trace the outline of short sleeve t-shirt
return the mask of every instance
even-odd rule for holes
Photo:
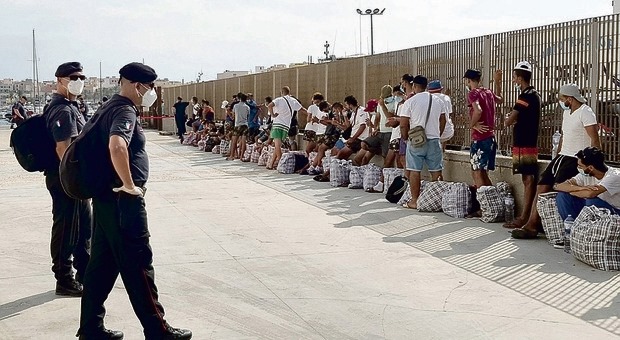
[[[410,129],[419,126],[425,127],[425,131],[428,139],[435,139],[440,138],[440,127],[439,120],[442,113],[445,113],[445,104],[441,99],[427,92],[423,92],[415,94],[404,103],[402,110],[399,110],[399,115],[405,117],[409,118]],[[432,100],[432,104],[428,121],[426,121],[427,111],[428,113],[429,100]]]
[[[592,186],[599,185],[604,187],[607,191],[597,196],[601,199],[618,209],[620,209],[620,169],[611,167],[609,167],[603,178],[599,180],[592,176],[578,175],[573,178],[578,186]]]
[[[189,104],[189,102],[176,102],[173,106],[175,110],[175,115],[177,115],[181,116],[185,115],[185,111],[187,107]]]
[[[562,144],[560,154],[562,155],[574,157],[581,150],[591,145],[590,139],[584,127],[592,126],[597,124],[596,116],[592,109],[587,104],[581,104],[583,105],[573,112],[569,110],[565,110],[563,114],[562,129]]]
[[[130,170],[132,179],[135,183],[143,184],[148,180],[149,170],[149,164],[148,155],[145,148],[146,140],[142,127],[137,120],[137,109],[129,99],[116,94],[109,101],[105,109],[107,111],[100,114],[107,114],[102,120],[100,128],[103,140],[109,142],[110,137],[115,135],[119,136],[125,140],[127,144],[129,155]]]
[[[541,111],[541,101],[540,94],[531,86],[524,89],[519,95],[517,101],[512,109],[518,112],[517,120],[514,126],[513,135],[513,145],[516,147],[522,147],[533,148],[538,146],[538,136]]]
[[[274,105],[273,110],[274,113],[279,114],[273,120],[273,128],[279,128],[288,131],[291,125],[292,118],[293,114],[291,110],[296,111],[300,110],[302,107],[300,103],[295,99],[287,95],[288,96],[279,97],[273,100]]]
[[[351,136],[355,136],[357,132],[358,132],[362,125],[366,126],[366,120],[368,117],[368,113],[364,111],[364,107],[359,106],[353,114],[351,119],[353,119],[351,122],[352,125]],[[364,130],[358,137],[358,139],[366,139],[369,135],[369,130],[367,126]]]
[[[392,133],[390,139],[390,141],[393,141],[401,138],[401,135],[400,126],[398,126],[393,128],[392,129]],[[398,117],[402,115],[403,104],[398,102],[395,110],[397,117]]]
[[[233,107],[233,111],[235,115],[235,126],[247,126],[248,124],[248,119],[250,112],[250,108],[246,103],[242,102],[239,103]]]
[[[85,124],[84,116],[79,112],[79,107],[77,102],[71,101],[58,94],[54,94],[54,97],[46,114],[48,130],[49,130],[54,141],[59,142],[71,139],[77,137],[82,130]]]
[[[310,119],[306,124],[305,129],[307,131],[313,131],[319,133],[317,132],[318,126],[321,124],[313,123],[312,122],[312,118],[317,116],[320,112],[320,111],[317,105],[313,104],[308,107],[308,111]]]
[[[489,131],[484,134],[472,129],[472,139],[475,141],[483,140],[494,136],[495,122],[495,96],[491,90],[484,88],[477,88],[470,91],[467,95],[470,118],[472,117],[474,112],[473,103],[478,103],[482,110],[479,122],[489,128]]]
[[[319,135],[325,135],[327,126],[319,122],[323,119],[329,118],[329,113],[318,110],[315,116],[313,113],[313,115],[317,120],[318,118],[319,123],[316,123],[317,127],[316,131],[318,136]]]
[[[445,112],[445,116],[446,122],[444,130],[441,136],[442,139],[448,139],[454,136],[454,125],[452,121],[450,116],[453,111],[451,99],[449,96],[442,93],[437,93],[433,95],[436,96],[442,100],[444,104]]]

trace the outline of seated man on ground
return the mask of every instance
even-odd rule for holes
[[[588,147],[576,153],[579,174],[572,178],[562,183],[554,185],[554,190],[559,191],[556,201],[559,213],[564,221],[570,214],[574,219],[578,216],[581,210],[585,206],[595,206],[601,208],[609,209],[614,214],[620,214],[620,169],[609,167],[604,162],[605,157],[604,153],[595,147]]]
[[[317,142],[317,155],[312,163],[308,164],[307,168],[300,170],[300,174],[318,175],[323,172],[322,165],[322,161],[325,156],[327,150],[329,150],[333,148],[340,137],[340,132],[335,124],[338,122],[334,120],[334,114],[330,112],[330,105],[325,100],[317,105],[322,114],[318,124],[324,126],[324,131],[318,139]],[[342,110],[342,105],[338,102],[333,105],[339,107],[339,110]]]

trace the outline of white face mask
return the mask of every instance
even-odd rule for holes
[[[566,102],[560,101],[559,102],[560,107],[564,110],[568,110],[570,108],[564,103]]]
[[[577,169],[580,175],[581,174],[583,176],[590,176],[590,174],[585,172],[585,170],[581,168],[577,167],[579,168]]]
[[[142,102],[141,106],[145,107],[149,107],[153,105],[157,99],[157,95],[154,89],[149,88],[147,92],[146,91],[144,95],[140,95],[140,92],[138,91],[139,96],[143,97],[142,98]]]
[[[67,88],[70,94],[75,95],[77,95],[76,96],[81,94],[84,88],[84,82],[85,81],[77,79],[79,80],[73,80],[69,81]]]

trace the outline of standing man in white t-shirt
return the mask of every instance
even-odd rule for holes
[[[275,150],[272,164],[267,164],[267,169],[273,170],[278,163],[282,155],[282,142],[287,139],[294,111],[301,113],[307,113],[307,110],[295,99],[290,96],[290,89],[288,86],[284,86],[281,90],[281,96],[273,100],[268,106],[269,113],[273,119],[273,123],[270,136],[274,142]]]
[[[562,135],[558,148],[558,155],[554,158],[541,175],[537,188],[537,195],[551,191],[554,185],[565,182],[578,174],[578,160],[575,154],[589,146],[600,148],[600,141],[598,133],[598,126],[595,113],[586,103],[586,99],[581,94],[577,84],[567,84],[560,87],[559,96],[559,103],[563,110]],[[536,239],[541,226],[540,216],[534,204],[528,222],[521,228],[512,230],[512,237],[519,239]]]
[[[445,129],[446,121],[445,115],[446,111],[444,101],[438,97],[426,92],[428,81],[426,77],[418,75],[413,80],[413,89],[414,95],[403,104],[402,110],[399,110],[401,134],[404,138],[408,138],[410,129],[420,126],[424,127],[427,140],[423,146],[416,147],[409,141],[407,142],[406,159],[406,169],[410,171],[409,180],[412,199],[406,204],[406,208],[417,209],[417,201],[420,192],[421,172],[425,163],[431,175],[433,181],[439,180],[443,169],[443,156],[440,141],[440,137]]]
[[[439,98],[444,101],[446,111],[445,113],[446,125],[444,130],[440,138],[442,149],[444,152],[448,140],[449,140],[453,137],[455,132],[453,123],[451,119],[451,115],[453,111],[451,99],[448,95],[442,93],[443,89],[442,84],[440,80],[435,80],[430,82],[429,83],[427,89],[428,92]]]

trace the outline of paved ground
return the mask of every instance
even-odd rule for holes
[[[379,195],[328,186],[297,175],[278,175],[251,164],[225,162],[219,155],[201,153],[170,138],[148,132],[152,174],[147,199],[158,286],[168,319],[173,325],[192,328],[196,339],[611,339],[620,337],[620,274],[596,271],[543,241],[512,241],[501,225],[451,219],[441,214],[420,214],[391,205]],[[76,298],[56,298],[48,251],[51,202],[41,175],[25,173],[17,165],[8,146],[9,131],[3,126],[0,133],[0,330],[0,339],[71,339],[78,326],[79,302]],[[124,331],[127,339],[141,339],[141,330],[119,279],[107,303],[106,326]]]

